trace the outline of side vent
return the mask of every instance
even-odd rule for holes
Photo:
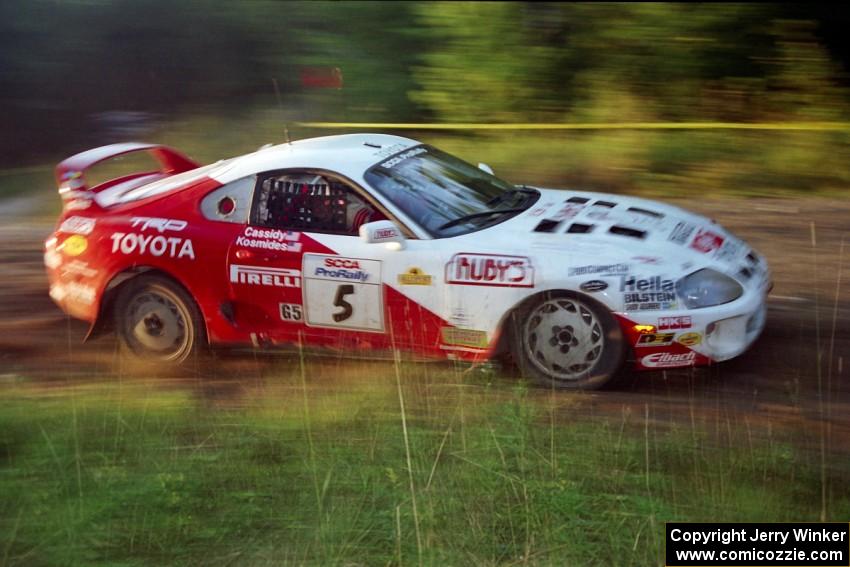
[[[573,223],[566,232],[569,233],[588,233],[592,231],[595,225],[584,224],[578,223]]]
[[[590,199],[582,197],[572,197],[568,199],[565,201],[568,203],[582,204],[587,203]]]
[[[647,232],[639,230],[620,226],[613,226],[609,229],[609,233],[623,236],[641,239],[645,238]]]
[[[549,233],[554,232],[557,227],[561,222],[556,220],[544,219],[534,228],[534,232],[538,232]]]
[[[658,212],[644,209],[635,207],[628,207],[627,211],[642,214],[650,216],[657,218],[663,218],[664,216],[663,214]]]

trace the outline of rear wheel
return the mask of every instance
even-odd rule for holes
[[[119,341],[125,351],[140,360],[166,366],[179,366],[198,353],[204,338],[204,330],[199,310],[194,301],[183,288],[168,278],[153,275],[138,277],[128,282],[119,295],[114,312],[116,329]]]
[[[546,386],[561,389],[596,389],[608,384],[623,366],[625,350],[622,333],[613,316],[609,311],[597,303],[577,295],[564,292],[546,294],[519,313],[515,329],[514,354],[523,374]]]

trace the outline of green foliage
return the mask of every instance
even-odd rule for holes
[[[493,375],[476,375],[434,366],[400,366],[411,453],[413,490],[409,483],[394,372],[389,364],[348,365],[345,381],[335,381],[308,363],[308,380],[283,368],[267,376],[257,395],[242,399],[197,395],[215,385],[167,387],[154,381],[39,391],[25,385],[5,385],[0,408],[0,547],[5,565],[114,565],[417,564],[420,553],[424,565],[497,564],[526,560],[532,564],[563,565],[657,564],[662,553],[664,521],[817,521],[821,468],[775,432],[768,438],[738,438],[726,422],[681,429],[662,427],[624,411],[621,419],[581,416],[585,396],[543,392],[494,380]],[[839,468],[829,469],[831,515],[847,512],[850,498]]]

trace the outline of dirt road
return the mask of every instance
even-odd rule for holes
[[[850,201],[817,199],[745,200],[726,198],[697,203],[678,203],[713,217],[767,255],[775,280],[766,330],[755,346],[738,359],[708,368],[641,374],[617,390],[586,394],[556,394],[555,404],[563,405],[565,417],[573,419],[591,415],[626,421],[651,420],[659,424],[692,424],[698,421],[720,430],[746,430],[747,434],[766,438],[780,432],[797,440],[801,447],[850,454],[850,280]],[[16,222],[6,215],[0,235],[0,381],[37,386],[114,380],[121,367],[112,340],[102,339],[83,345],[86,325],[66,318],[49,300],[41,253],[42,241],[52,228],[48,222]],[[252,396],[251,390],[277,368],[292,361],[246,355],[224,359],[217,378],[203,385],[204,391],[225,395]],[[313,361],[315,375],[339,374],[340,362]],[[351,371],[351,381],[368,380],[368,372]],[[496,382],[508,389],[513,377],[503,373]],[[531,394],[543,397],[553,394],[541,391]],[[335,383],[348,379],[337,375]],[[197,387],[197,379],[186,387]]]

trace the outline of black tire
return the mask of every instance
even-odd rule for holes
[[[513,334],[512,347],[514,358],[523,376],[549,388],[581,390],[599,389],[610,383],[622,369],[626,351],[622,332],[613,315],[602,305],[586,297],[570,292],[550,292],[541,296],[516,312],[513,317]]]
[[[206,344],[204,324],[196,303],[184,288],[169,278],[159,275],[141,275],[127,282],[120,290],[113,312],[116,333],[123,351],[136,360],[152,364],[157,367],[179,367],[198,358]]]

